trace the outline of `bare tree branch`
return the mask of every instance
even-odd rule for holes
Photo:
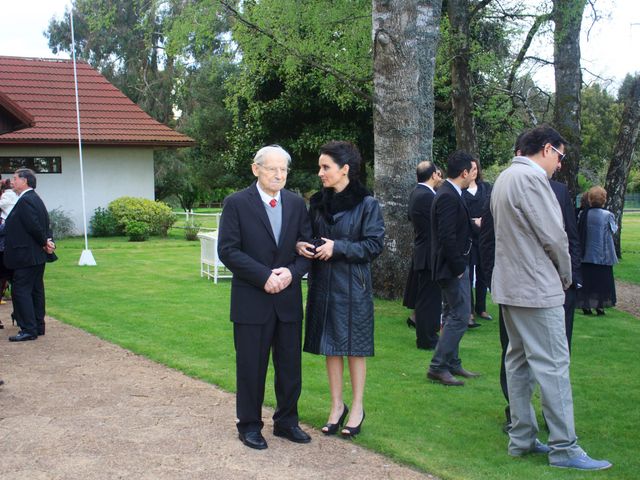
[[[472,9],[469,14],[469,21],[474,18],[476,14],[480,12],[483,9],[490,3],[494,0],[482,0],[476,4]]]
[[[543,15],[538,16],[535,20],[528,32],[524,42],[512,66],[507,83],[507,88],[511,90],[517,71],[525,60],[527,52],[535,36],[543,23],[547,22],[551,18],[551,14],[548,13]]]

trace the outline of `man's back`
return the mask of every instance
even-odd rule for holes
[[[495,303],[525,307],[545,307],[558,306],[564,304],[564,288],[571,284],[571,266],[566,235],[558,202],[543,172],[536,171],[525,157],[515,157],[511,166],[500,175],[494,186],[491,199],[491,210],[494,218],[495,238],[495,264],[492,281],[492,296]]]

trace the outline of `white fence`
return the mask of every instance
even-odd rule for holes
[[[218,231],[221,213],[195,213],[191,211],[182,211],[180,212],[174,212],[179,218],[184,216],[184,224],[195,223],[200,224],[200,230],[205,231]],[[183,226],[175,226],[172,228],[186,228]]]

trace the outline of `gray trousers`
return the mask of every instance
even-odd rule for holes
[[[504,322],[509,338],[505,361],[512,424],[509,434],[510,439],[508,449],[510,455],[517,456],[526,453],[534,446],[538,431],[538,426],[534,409],[531,401],[536,382],[540,385],[542,409],[549,429],[548,445],[552,449],[549,455],[549,462],[558,462],[579,456],[584,452],[577,444],[577,437],[575,432],[572,393],[569,374],[569,353],[565,329],[564,310],[562,306],[547,308],[531,308],[503,305]]]
[[[470,300],[470,292],[469,271],[467,267],[461,277],[439,282],[443,299],[442,314],[443,330],[435,350],[429,369],[434,372],[452,371],[461,368],[461,361],[458,354],[459,344],[465,332],[468,328],[468,324],[471,313]]]

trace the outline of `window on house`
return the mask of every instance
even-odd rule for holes
[[[32,157],[2,156],[0,159],[0,173],[5,174],[11,174],[20,168],[28,168],[39,174],[57,174],[61,173],[61,157],[46,156]]]

